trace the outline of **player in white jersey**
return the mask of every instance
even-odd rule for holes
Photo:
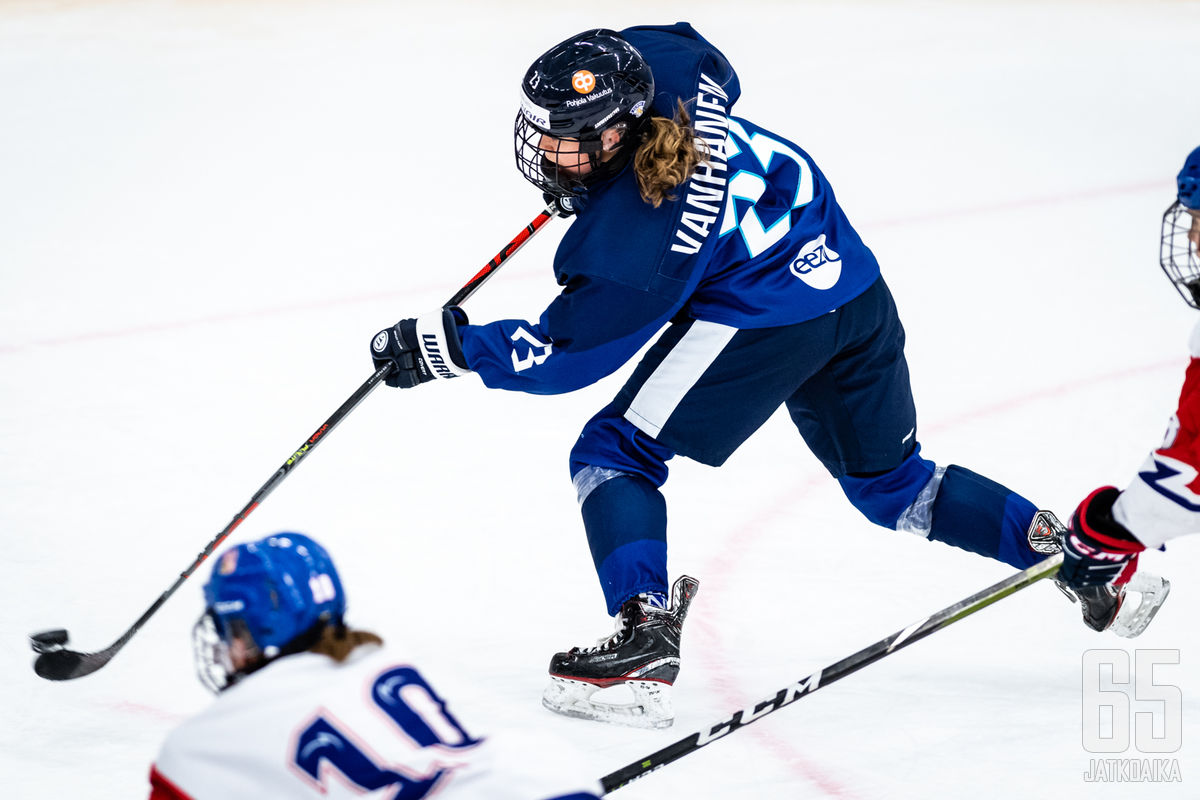
[[[331,558],[317,542],[298,533],[280,533],[226,550],[217,560],[205,592],[206,608],[193,634],[201,681],[219,693],[215,704],[169,734],[151,770],[151,800],[208,800],[378,797],[401,800],[436,796],[450,800],[595,800],[602,792],[598,780],[589,780],[562,745],[530,736],[483,736],[462,724],[436,690],[412,664],[388,652],[377,635],[344,626],[345,594]]]
[[[1064,563],[1057,578],[1071,587],[1098,586],[1120,587],[1131,579],[1141,550],[1163,546],[1166,541],[1190,533],[1200,532],[1200,323],[1196,324],[1189,341],[1190,359],[1178,405],[1163,444],[1149,455],[1135,478],[1123,491],[1109,485],[1090,493],[1074,512],[1064,544]],[[1178,177],[1178,198],[1164,213],[1160,263],[1187,303],[1200,310],[1200,146],[1190,153]]]

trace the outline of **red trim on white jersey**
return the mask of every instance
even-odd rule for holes
[[[1148,548],[1157,548],[1169,540],[1190,533],[1200,532],[1200,353],[1195,352],[1200,343],[1200,323],[1192,336],[1192,357],[1186,371],[1177,410],[1171,420],[1163,445],[1151,454],[1138,471],[1137,476],[1114,503],[1113,518],[1126,527]]]
[[[156,766],[152,765],[150,773],[151,792],[149,800],[194,800],[158,771]]]

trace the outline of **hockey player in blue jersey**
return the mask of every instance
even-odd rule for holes
[[[487,386],[533,393],[563,393],[591,384],[623,365],[664,328],[617,397],[586,424],[570,455],[570,467],[592,556],[609,613],[617,616],[617,631],[594,646],[554,655],[544,704],[558,713],[643,726],[670,725],[670,689],[679,669],[679,636],[697,581],[684,575],[668,590],[665,483],[668,461],[678,454],[717,467],[780,406],[785,406],[806,443],[862,513],[876,524],[941,541],[1024,569],[1059,549],[1057,520],[1011,490],[961,466],[940,466],[921,454],[900,320],[877,261],[839,207],[829,183],[808,154],[789,141],[731,113],[740,93],[738,77],[724,56],[687,24],[586,31],[559,44],[537,59],[522,79],[521,106],[515,124],[516,161],[523,175],[574,220],[557,249],[553,271],[562,290],[537,321],[510,319],[470,326],[459,309],[442,309],[378,332],[371,347],[376,364],[394,363],[389,385],[407,387],[476,372]],[[1111,625],[1118,603],[1109,595],[1080,589],[1086,623],[1100,631]],[[633,688],[636,703],[619,707],[590,700],[596,689],[616,683]]]

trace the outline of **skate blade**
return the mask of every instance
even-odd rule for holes
[[[671,686],[658,681],[624,681],[620,685],[628,687],[634,693],[635,702],[630,704],[616,704],[590,700],[601,687],[594,684],[559,677],[551,676],[549,685],[544,692],[542,702],[547,709],[564,716],[638,728],[657,729],[669,727],[673,724],[674,714],[671,699]]]
[[[1125,587],[1125,598],[1110,629],[1117,635],[1126,638],[1134,638],[1141,634],[1149,625],[1169,595],[1170,587],[1169,581],[1155,575],[1138,571]],[[1132,603],[1130,593],[1137,593],[1138,601],[1136,605]]]

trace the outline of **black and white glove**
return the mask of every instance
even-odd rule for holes
[[[392,327],[379,331],[371,341],[371,353],[376,370],[389,363],[394,366],[385,379],[386,385],[397,388],[410,388],[436,378],[454,378],[468,373],[457,325],[467,324],[467,316],[459,307],[451,306],[414,318],[402,320]]]
[[[1113,517],[1113,505],[1121,493],[1114,487],[1108,486],[1096,490],[1082,501],[1072,516],[1063,544],[1063,564],[1057,575],[1057,579],[1074,588],[1126,583],[1136,570],[1138,554],[1146,548],[1130,531]]]

